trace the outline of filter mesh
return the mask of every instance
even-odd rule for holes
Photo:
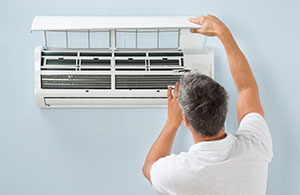
[[[111,89],[111,76],[109,75],[41,75],[41,85],[43,89]]]
[[[116,75],[116,89],[167,89],[169,84],[170,85],[174,85],[179,80],[181,76],[179,75]]]

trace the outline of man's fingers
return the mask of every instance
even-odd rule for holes
[[[170,85],[168,88],[168,93],[167,91],[168,97],[169,100],[172,99],[172,87]]]
[[[189,18],[188,20],[193,23],[196,23],[196,18]]]
[[[179,85],[178,81],[175,85],[174,94],[174,98],[178,98],[177,97],[179,90]]]
[[[193,23],[198,24],[203,24],[203,16],[199,16],[196,18],[189,18],[188,20]]]
[[[190,29],[190,32],[195,33],[203,33],[203,32],[202,28],[197,28],[199,29]]]

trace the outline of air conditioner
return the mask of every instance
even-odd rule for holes
[[[35,71],[35,97],[37,105],[42,108],[68,107],[167,107],[167,87],[176,83],[182,75],[191,72],[198,72],[213,77],[214,71],[214,57],[212,49],[203,48],[203,35],[190,33],[190,28],[199,28],[200,26],[188,22],[188,17],[60,17],[40,16],[34,18],[31,29],[33,31],[43,31],[44,46],[35,47],[34,57]]]

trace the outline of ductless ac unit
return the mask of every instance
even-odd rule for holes
[[[44,36],[44,46],[37,46],[34,53],[35,73],[35,96],[37,105],[44,108],[59,107],[156,107],[167,106],[167,87],[173,85],[180,79],[181,75],[191,72],[198,72],[213,77],[214,71],[214,57],[212,49],[203,48],[203,35],[190,33],[190,28],[199,28],[200,26],[188,22],[188,17],[51,17],[43,16],[34,18],[31,29],[33,31],[42,31]]]

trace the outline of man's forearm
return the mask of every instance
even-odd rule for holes
[[[174,140],[178,129],[183,119],[182,113],[180,107],[178,103],[178,97],[177,97],[179,89],[179,83],[175,83],[174,93],[172,95],[172,88],[168,86],[168,119],[162,131],[157,139],[152,146],[146,158],[143,168],[143,173],[147,179],[151,182],[150,175],[150,170],[152,166],[152,164],[161,158],[169,155],[171,151]]]
[[[224,46],[227,56],[231,73],[235,83],[237,90],[239,94],[237,102],[237,115],[239,123],[246,114],[250,112],[256,112],[260,114],[264,117],[264,112],[260,102],[259,93],[258,87],[253,74],[246,58],[239,48],[232,35],[226,26],[224,32],[220,33],[218,36],[222,42]]]
[[[152,164],[161,158],[169,155],[171,151],[172,147],[178,128],[179,127],[175,126],[173,122],[168,120],[159,136],[152,146],[146,158],[145,163],[143,168],[143,172],[145,176],[150,182],[150,175],[149,175]]]
[[[244,89],[250,89],[248,88],[257,89],[257,85],[254,77],[250,67],[246,58],[239,48],[232,35],[229,30],[225,27],[225,30],[219,35],[218,36],[221,41],[222,42],[226,52],[231,72],[233,78],[236,85],[237,91],[239,92]]]

